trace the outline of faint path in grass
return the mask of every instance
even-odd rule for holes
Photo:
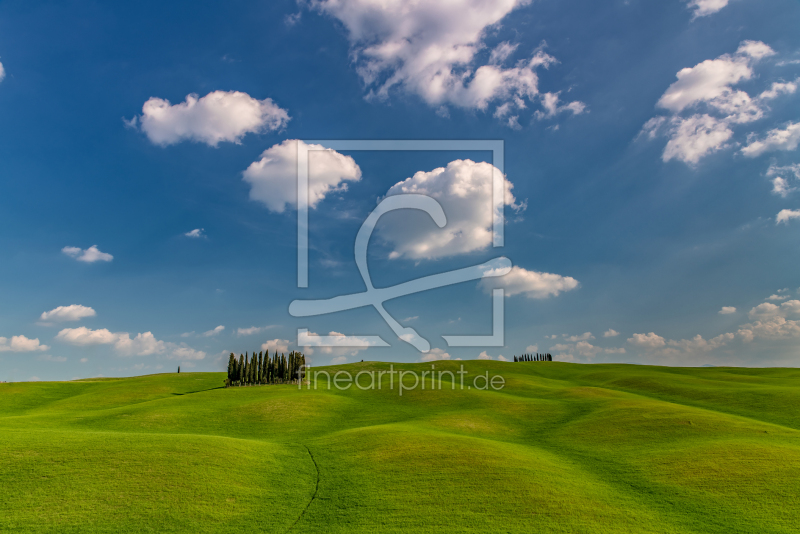
[[[314,492],[310,500],[306,506],[292,525],[287,529],[287,533],[291,531],[303,517],[306,512],[315,499],[317,495],[319,487],[320,476],[319,472],[319,468],[314,457],[307,445],[303,445],[306,449],[315,467],[316,473],[316,483]]]

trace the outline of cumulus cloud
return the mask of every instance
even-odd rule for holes
[[[613,337],[615,337],[619,335],[619,332],[618,332],[613,329],[608,329],[603,335],[604,338]]]
[[[113,260],[113,256],[110,254],[102,252],[97,248],[96,244],[87,249],[82,249],[78,247],[73,247],[69,246],[62,248],[62,253],[79,261],[89,263],[93,263],[99,261],[109,262]]]
[[[653,332],[646,334],[634,333],[632,337],[627,339],[628,342],[638,347],[648,349],[655,349],[663,347],[666,345],[666,340]]]
[[[287,140],[273,146],[262,153],[260,159],[252,163],[243,173],[243,179],[251,186],[250,199],[263,203],[270,211],[281,213],[288,207],[291,209],[297,205],[297,159],[298,143],[308,150],[309,182],[308,186],[309,208],[314,208],[329,194],[347,190],[347,182],[361,180],[361,170],[352,157],[343,155],[320,145],[309,145],[299,140]]]
[[[567,341],[572,342],[585,341],[596,338],[589,332],[585,332],[584,334],[579,335],[567,336],[565,335],[563,336]]]
[[[107,344],[115,343],[119,338],[120,334],[113,333],[106,329],[99,329],[95,330],[84,327],[78,327],[76,328],[66,328],[62,330],[57,334],[56,339],[62,342],[78,346],[85,346]]]
[[[693,10],[694,18],[705,16],[715,13],[727,6],[729,0],[689,0],[687,3],[689,8]]]
[[[492,356],[488,355],[486,351],[482,351],[478,356],[477,359],[480,360],[492,360],[493,358]]]
[[[30,339],[23,335],[19,335],[17,336],[13,336],[10,340],[5,337],[0,337],[0,352],[32,352],[49,350],[49,346],[40,344],[39,339]]]
[[[373,345],[369,339],[356,336],[348,336],[339,332],[331,331],[326,337],[325,342],[330,346],[319,346],[318,334],[311,332],[306,332],[298,334],[298,345],[305,348],[305,351],[309,354],[313,354],[314,350],[318,350],[323,354],[332,354],[353,356]]]
[[[140,333],[133,337],[128,332],[112,332],[107,329],[90,329],[86,327],[64,328],[56,335],[56,340],[76,346],[112,345],[119,356],[142,356],[158,354],[170,359],[181,360],[196,360],[205,358],[206,354],[201,351],[196,351],[184,344],[179,345],[159,340],[150,332]]]
[[[191,238],[201,238],[206,237],[204,233],[204,229],[202,228],[199,228],[195,229],[185,233],[184,236]]]
[[[168,359],[185,362],[204,359],[206,356],[206,352],[196,350],[184,345],[180,346],[176,346],[172,345],[166,355]]]
[[[785,128],[778,128],[770,130],[763,139],[756,140],[752,141],[740,150],[746,157],[755,157],[770,151],[788,151],[795,150],[800,142],[800,122],[795,123],[789,122]]]
[[[792,82],[773,82],[770,88],[766,90],[759,95],[759,98],[763,100],[770,100],[786,94],[792,94],[796,92],[799,79]]]
[[[5,78],[5,74],[6,74],[5,70],[1,62],[0,64],[0,83]]]
[[[129,356],[144,356],[164,352],[166,346],[165,342],[156,339],[154,335],[150,332],[138,333],[133,339],[128,333],[120,333],[115,345],[115,349],[122,355]]]
[[[393,248],[389,258],[436,259],[486,249],[491,245],[493,220],[501,214],[495,213],[492,204],[493,176],[500,171],[490,163],[467,160],[451,161],[446,168],[440,167],[429,172],[419,171],[409,178],[396,184],[389,189],[387,196],[412,193],[430,196],[440,203],[447,218],[447,223],[444,228],[439,228],[426,213],[408,213],[404,210],[385,214],[377,226],[377,234]],[[518,212],[525,209],[524,203],[517,203],[512,193],[513,185],[503,176],[505,191],[503,204]]]
[[[585,335],[579,336],[564,337],[571,343],[560,343],[556,344],[549,349],[552,352],[558,354],[553,358],[558,361],[568,361],[572,362],[579,361],[591,361],[599,352],[614,353],[620,353],[619,349],[604,349],[589,343],[586,339],[595,338],[588,333],[590,338]],[[621,352],[624,352],[624,348]]]
[[[282,109],[270,99],[258,100],[245,93],[236,91],[214,91],[201,98],[194,94],[188,95],[184,102],[172,106],[168,100],[152,97],[143,105],[142,115],[134,118],[130,124],[139,127],[154,144],[165,146],[187,140],[202,142],[215,147],[222,141],[238,143],[248,133],[256,133],[279,130],[287,124],[290,118],[286,110]]]
[[[759,61],[776,54],[768,45],[758,41],[742,41],[735,54],[725,54],[715,59],[704,61],[692,67],[682,69],[677,74],[677,79],[658,100],[657,107],[666,111],[670,115],[651,118],[643,127],[642,134],[652,139],[660,135],[666,135],[669,139],[662,155],[664,162],[674,159],[693,165],[709,154],[727,147],[734,134],[733,128],[737,125],[753,122],[764,117],[768,109],[766,102],[784,94],[792,94],[796,89],[796,83],[776,82],[755,98],[733,86],[754,78],[754,67]],[[777,133],[762,143],[772,146],[782,142],[791,144],[791,140],[782,140],[781,133]],[[756,141],[752,147],[743,149],[746,155],[755,155],[766,149]]]
[[[52,310],[42,313],[40,317],[41,321],[63,322],[70,321],[76,321],[84,318],[97,316],[93,308],[80,305],[74,304],[67,306],[60,306]]]
[[[509,297],[519,294],[523,294],[528,298],[541,299],[553,296],[557,296],[562,292],[570,291],[578,287],[579,283],[572,277],[549,273],[530,271],[515,265],[508,274],[495,278],[484,278],[478,283],[487,293],[491,292],[492,288],[501,287],[505,289],[505,295]]]
[[[339,356],[331,359],[330,365],[338,365],[345,364],[347,361],[347,357],[343,356]]]
[[[725,345],[734,339],[735,335],[732,333],[726,333],[706,341],[700,334],[689,340],[684,339],[679,341],[672,340],[668,341],[668,345],[672,346],[691,353],[712,351]]]
[[[789,317],[800,317],[800,300],[790,300],[777,305],[769,302],[765,302],[751,309],[749,313],[750,318],[756,321],[742,325],[737,332],[744,342],[748,343],[757,338],[771,339],[790,338],[800,337],[800,321]]]
[[[784,295],[774,294],[767,298],[767,300],[774,301],[782,301],[788,299],[789,297],[788,295]]]
[[[769,166],[766,175],[770,178],[773,185],[772,193],[785,198],[790,194],[798,190],[798,186],[792,184],[800,180],[800,164],[793,164],[785,166],[779,166],[774,164]]]
[[[519,110],[526,108],[526,103],[541,102],[537,70],[556,63],[556,59],[539,48],[528,58],[520,59],[512,66],[504,66],[515,52],[518,45],[506,42],[496,46],[485,60],[478,53],[485,48],[484,39],[489,28],[494,27],[515,9],[528,4],[531,0],[505,0],[498,2],[483,0],[454,0],[446,3],[417,0],[391,0],[380,2],[369,0],[322,0],[314,4],[317,9],[338,19],[347,31],[357,71],[369,91],[369,97],[385,99],[393,92],[402,92],[415,95],[444,115],[448,106],[487,111],[492,104],[497,108],[507,105]]]
[[[537,353],[539,349],[537,344],[533,344],[535,345],[530,345],[526,347],[525,352],[528,353]]]
[[[256,327],[256,326],[245,328],[237,328],[237,335],[241,336],[245,336],[257,334],[261,332],[275,327],[275,325],[269,325],[261,327]]]
[[[784,223],[787,224],[792,219],[800,218],[800,210],[782,209],[776,217],[776,224]]]
[[[274,339],[266,342],[261,345],[261,350],[268,351],[273,353],[277,352],[281,353],[285,353],[289,352],[289,348],[290,340]]]
[[[429,352],[423,355],[420,360],[422,362],[426,362],[444,360],[451,360],[451,355],[443,350],[439,348],[432,348]]]
[[[220,325],[212,329],[201,334],[202,337],[210,337],[215,336],[224,331],[226,326]]]
[[[728,306],[723,306],[718,313],[723,315],[736,313],[737,310],[736,307]]]

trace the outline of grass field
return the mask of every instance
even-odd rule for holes
[[[461,363],[470,374],[464,384],[486,371],[506,378],[503,390],[416,389],[399,395],[384,376],[382,390],[307,390],[288,385],[223,389],[221,373],[189,373],[66,382],[0,384],[0,532],[300,532],[756,533],[800,533],[800,369],[674,368],[622,365],[579,365],[553,362],[436,362],[436,370],[456,370]],[[324,369],[336,371],[387,370],[390,364],[368,362]],[[394,364],[396,369],[428,370],[431,364]]]

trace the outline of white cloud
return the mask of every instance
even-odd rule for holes
[[[79,359],[80,363],[86,363],[88,362],[88,358],[84,358],[86,357]]]
[[[339,365],[344,364],[347,362],[347,358],[344,356],[339,356],[331,359],[330,365]]]
[[[752,141],[740,150],[746,157],[755,157],[769,151],[776,151],[781,150],[788,151],[795,150],[800,142],[800,122],[794,123],[790,122],[784,129],[777,128],[769,131],[764,139]]]
[[[763,117],[768,109],[765,102],[782,94],[788,94],[796,90],[796,84],[776,82],[767,90],[755,97],[732,87],[741,82],[751,80],[754,76],[753,68],[761,59],[776,54],[769,46],[759,41],[743,41],[734,55],[726,54],[712,60],[706,60],[692,67],[682,69],[677,74],[677,80],[664,92],[656,106],[670,113],[669,117],[654,117],[645,124],[640,135],[645,134],[651,139],[663,132],[670,138],[661,157],[665,161],[676,159],[691,165],[697,164],[704,156],[727,147],[734,133],[732,129],[734,125],[753,122]]]
[[[793,164],[785,166],[779,166],[772,164],[767,171],[766,176],[772,178],[773,189],[773,193],[785,198],[790,194],[798,190],[798,187],[790,185],[790,181],[800,180],[800,164]]]
[[[501,287],[505,289],[505,295],[509,297],[518,294],[524,294],[527,298],[540,299],[558,295],[562,292],[570,291],[578,287],[578,281],[571,277],[567,277],[556,274],[530,271],[515,265],[508,274],[495,278],[483,278],[478,284],[487,292],[491,292],[492,287]]]
[[[672,340],[668,341],[668,345],[678,348],[690,353],[701,352],[707,352],[722,347],[735,338],[734,333],[725,333],[710,340],[706,340],[699,334],[690,340],[685,339],[678,341]]]
[[[718,313],[723,315],[736,313],[737,310],[736,307],[728,306],[723,306]]]
[[[771,100],[785,94],[792,94],[796,92],[797,89],[798,79],[793,82],[773,82],[770,89],[766,90],[759,95],[759,98],[763,100]]]
[[[566,339],[572,343],[559,343],[548,349],[552,352],[559,353],[553,358],[558,361],[591,361],[599,352],[612,352],[593,345],[585,340],[594,338],[591,334],[587,333],[581,336],[572,336]],[[592,336],[587,339],[586,335]]]
[[[784,223],[787,224],[792,219],[800,218],[800,210],[782,209],[776,217],[776,224]]]
[[[478,356],[477,359],[480,360],[492,360],[493,358],[492,356],[488,355],[486,351],[482,351]]]
[[[172,346],[167,354],[167,359],[178,360],[185,363],[193,360],[201,360],[206,357],[206,353],[203,351],[198,351],[186,346]]]
[[[269,325],[261,327],[256,327],[256,326],[245,328],[237,328],[237,335],[241,336],[245,336],[257,334],[261,332],[275,327],[277,325]]]
[[[752,341],[756,338],[770,339],[791,338],[800,337],[800,321],[794,320],[788,320],[780,315],[776,315],[771,317],[767,317],[749,324],[742,325],[737,332],[742,338],[744,342],[748,343]]]
[[[639,347],[649,349],[654,349],[664,347],[666,343],[665,339],[652,332],[645,334],[634,333],[632,337],[627,340],[630,343]]]
[[[541,103],[544,110],[538,110],[533,114],[537,120],[551,118],[563,112],[571,112],[575,115],[579,115],[585,111],[586,107],[582,102],[571,102],[565,105],[559,105],[560,96],[560,92],[556,93],[552,93],[548,92],[543,94],[541,98]]]
[[[618,348],[609,348],[603,349],[603,352],[607,354],[624,354],[626,353],[626,349],[622,347]]]
[[[121,355],[128,356],[141,356],[164,352],[166,348],[165,342],[156,339],[154,335],[150,332],[138,333],[132,340],[128,333],[120,333],[114,347]]]
[[[537,353],[539,349],[537,344],[533,344],[535,345],[530,345],[526,347],[525,352],[528,353]]]
[[[598,352],[602,351],[602,349],[586,341],[578,341],[575,345],[575,350],[582,356],[589,358],[593,358]]]
[[[152,97],[143,105],[142,114],[131,121],[132,126],[137,124],[154,144],[165,146],[187,140],[206,143],[211,146],[216,146],[223,141],[238,143],[248,133],[257,133],[277,130],[285,126],[290,119],[287,112],[274,103],[271,99],[258,100],[242,92],[214,91],[201,98],[194,94],[189,94],[184,102],[174,105],[164,99]]]
[[[107,344],[111,344],[118,341],[120,334],[113,333],[106,329],[101,329],[93,330],[86,327],[78,327],[76,328],[66,328],[62,330],[57,334],[56,339],[59,341],[78,346],[83,346]]]
[[[186,338],[190,337],[196,332],[194,331],[190,331],[192,332],[187,332],[180,334],[181,337]]]
[[[205,332],[200,336],[205,337],[210,337],[215,336],[224,331],[226,326],[220,325],[213,329]]]
[[[155,354],[160,354],[169,359],[189,360],[194,359],[203,359],[206,354],[201,351],[196,351],[183,344],[179,345],[159,340],[150,332],[139,333],[133,339],[128,332],[113,333],[106,329],[93,330],[86,327],[78,327],[76,328],[66,328],[60,331],[56,337],[58,341],[77,346],[106,345],[113,345],[116,352],[121,356],[143,356]]]
[[[664,162],[676,159],[691,164],[696,164],[703,157],[714,151],[724,148],[726,142],[732,137],[733,133],[726,120],[719,120],[706,114],[697,114],[687,118],[677,118],[670,122],[674,125],[671,133],[671,137],[666,146],[662,156]]]
[[[316,348],[323,354],[333,354],[355,356],[359,352],[367,349],[372,345],[369,339],[356,336],[348,336],[338,332],[332,331],[328,333],[326,342],[330,343],[330,346],[319,346],[314,338],[318,336],[318,334],[311,332],[298,336],[298,345],[305,348],[305,350],[308,354],[312,354]]]
[[[681,69],[676,75],[678,80],[671,85],[657,103],[658,107],[677,113],[698,102],[707,102],[714,108],[723,110],[749,112],[750,97],[741,91],[733,90],[731,86],[743,80],[749,80],[753,75],[751,65],[756,61],[775,53],[771,48],[762,42],[744,41],[733,56],[726,54],[714,60],[706,60],[693,67]]]
[[[32,352],[49,350],[49,346],[40,344],[39,339],[30,339],[23,335],[19,335],[17,336],[13,336],[10,340],[4,337],[0,337],[0,352]]]
[[[202,228],[199,228],[195,229],[185,233],[184,236],[191,238],[201,238],[206,237],[204,233],[204,229]]]
[[[729,0],[688,0],[688,7],[693,9],[695,18],[709,15],[717,12],[727,6]]]
[[[528,59],[522,59],[509,67],[502,66],[514,52],[517,46],[506,42],[499,45],[489,54],[488,63],[480,59],[478,52],[485,48],[483,41],[489,28],[494,27],[517,7],[527,5],[531,0],[453,0],[445,3],[416,0],[388,0],[381,2],[370,0],[322,0],[314,4],[317,9],[338,19],[347,30],[357,71],[370,92],[369,97],[388,98],[391,92],[398,91],[416,95],[432,107],[440,110],[449,105],[469,109],[486,110],[492,104],[499,106],[509,103],[522,110],[527,102],[537,102],[540,93],[537,69],[548,67],[557,61],[540,48]]]
[[[591,339],[596,339],[590,332],[585,332],[584,334],[578,335],[569,336],[569,337],[565,335],[563,336],[566,340],[570,342],[585,341]]]
[[[498,355],[498,361],[504,361],[506,362],[511,361],[502,355]]]
[[[777,305],[769,302],[765,302],[751,309],[748,314],[750,318],[759,318],[779,316],[784,316],[795,314],[800,314],[800,300],[790,300]]]
[[[96,316],[95,310],[89,307],[74,304],[67,306],[60,306],[52,310],[42,313],[40,317],[40,321],[51,321],[55,322],[76,321],[83,318]]]
[[[444,360],[451,360],[451,355],[443,350],[439,348],[432,348],[429,352],[425,354],[421,357],[420,362],[426,362]]]
[[[5,74],[6,74],[5,70],[1,62],[0,64],[0,82],[5,78]]]
[[[800,316],[800,300],[789,300],[778,305],[768,302],[763,303],[750,310],[749,315],[751,319],[757,319],[752,323],[741,325],[737,333],[746,343],[752,342],[755,338],[774,339],[800,337],[800,321],[786,318],[790,316]]]
[[[788,299],[789,297],[788,295],[784,295],[774,294],[767,298],[767,300],[776,301],[782,301]]]
[[[359,181],[361,177],[361,170],[352,157],[343,155],[320,145],[308,145],[298,140],[287,140],[273,146],[262,153],[260,159],[252,163],[243,173],[244,181],[251,185],[250,198],[265,204],[270,211],[282,213],[287,206],[291,209],[296,206],[297,192],[297,144],[300,143],[308,149],[309,181],[308,189],[309,207],[314,208],[329,194],[347,190],[347,181]]]
[[[113,256],[110,254],[102,252],[97,248],[97,245],[94,245],[89,248],[84,250],[77,247],[72,247],[70,246],[62,248],[62,253],[75,259],[82,262],[91,263],[99,261],[109,262],[113,260]]]
[[[409,213],[407,209],[388,213],[381,218],[376,231],[393,249],[389,258],[434,259],[486,249],[491,245],[493,220],[500,215],[494,212],[492,205],[493,176],[498,170],[490,163],[467,160],[451,161],[446,168],[441,167],[428,172],[421,171],[389,188],[387,196],[412,193],[430,196],[440,203],[447,218],[447,223],[444,228],[438,228],[424,212]],[[512,192],[513,186],[504,176],[505,191],[504,204],[517,211],[524,210],[524,204],[517,204]]]
[[[261,345],[261,350],[266,351],[273,353],[277,352],[284,353],[289,352],[289,348],[290,340],[274,339],[266,342]]]
[[[619,332],[618,332],[613,329],[608,329],[603,335],[604,338],[615,337],[619,335]]]

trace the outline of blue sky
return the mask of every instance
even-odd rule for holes
[[[511,357],[535,349],[575,363],[630,362],[666,365],[797,365],[800,345],[800,154],[800,6],[794,0],[541,1],[325,2],[125,3],[6,1],[0,4],[0,366],[0,380],[52,380],[184,370],[222,370],[226,352],[296,349],[298,327],[318,334],[379,335],[392,347],[355,349],[346,346],[305,350],[315,364],[366,359],[398,361]],[[424,215],[386,216],[370,243],[370,272],[380,287],[508,256],[516,269],[498,282],[505,290],[505,347],[449,348],[441,336],[491,332],[491,298],[486,283],[468,282],[386,302],[388,312],[429,339],[434,349],[425,355],[398,339],[371,307],[304,319],[288,315],[290,301],[364,291],[353,257],[354,234],[380,198],[410,188],[437,197],[452,225],[438,232]],[[505,143],[506,205],[505,247],[493,249],[485,239],[491,206],[482,180],[492,162],[490,152],[330,152],[311,166],[309,289],[298,289],[293,165],[297,139],[501,139]]]

